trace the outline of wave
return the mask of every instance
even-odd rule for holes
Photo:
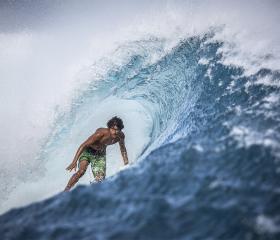
[[[167,43],[164,39],[152,38],[132,42],[117,49],[114,56],[122,58],[118,64],[108,60],[98,64],[107,64],[106,72],[93,76],[97,66],[87,70],[88,79],[76,93],[68,112],[59,111],[51,134],[43,146],[43,150],[39,158],[46,162],[54,158],[58,159],[70,156],[77,140],[82,139],[89,130],[95,128],[100,121],[109,116],[104,113],[104,108],[113,109],[111,114],[118,113],[128,121],[129,139],[137,138],[137,128],[147,132],[141,133],[146,136],[134,153],[135,163],[128,169],[117,174],[117,166],[105,182],[88,186],[79,186],[69,193],[61,193],[44,201],[21,208],[12,210],[0,217],[0,231],[3,239],[44,239],[71,239],[75,237],[85,239],[204,239],[210,236],[214,239],[220,238],[241,239],[276,239],[280,231],[279,199],[280,119],[279,105],[280,77],[279,71],[263,68],[252,74],[248,75],[242,66],[225,64],[222,49],[225,43],[216,40],[214,31],[210,31],[206,34],[193,36],[182,40],[172,48],[166,48]],[[50,176],[58,177],[61,173],[54,169]],[[104,114],[102,118],[96,120],[96,116]]]

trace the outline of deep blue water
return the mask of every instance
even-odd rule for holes
[[[138,42],[137,47],[141,46],[144,50],[138,54],[132,54],[128,63],[108,71],[102,82],[91,82],[81,95],[72,100],[77,104],[56,124],[66,123],[51,139],[58,139],[63,134],[67,134],[66,128],[72,124],[71,120],[81,109],[94,101],[101,101],[112,94],[123,99],[133,99],[138,101],[147,109],[153,120],[151,139],[152,150],[143,150],[145,157],[126,170],[100,184],[94,184],[90,186],[79,186],[69,193],[62,193],[44,201],[21,208],[11,210],[0,217],[0,239],[228,239],[280,239],[280,107],[280,73],[267,69],[262,69],[250,76],[246,75],[242,67],[224,65],[222,60],[223,56],[219,49],[224,43],[211,40],[212,34],[197,36],[183,40],[170,52],[151,65],[146,62],[150,49],[146,46],[161,49],[161,42],[157,38]],[[55,145],[55,140],[48,144]],[[115,91],[108,91],[113,87]]]

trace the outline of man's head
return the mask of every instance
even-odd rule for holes
[[[110,119],[107,123],[107,127],[111,129],[113,129],[117,132],[116,133],[124,128],[123,122],[119,117],[115,116],[114,117]]]

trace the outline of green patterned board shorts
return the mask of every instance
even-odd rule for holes
[[[91,148],[86,148],[81,154],[79,158],[79,163],[84,160],[88,161],[91,165],[92,172],[94,177],[95,177],[98,175],[102,175],[105,179],[106,173],[106,153],[104,152],[101,153]]]

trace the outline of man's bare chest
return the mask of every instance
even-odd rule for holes
[[[102,139],[100,139],[99,143],[102,145],[111,145],[116,143],[119,142],[119,137],[117,136],[109,136],[111,135],[107,136],[108,135],[104,136]]]

